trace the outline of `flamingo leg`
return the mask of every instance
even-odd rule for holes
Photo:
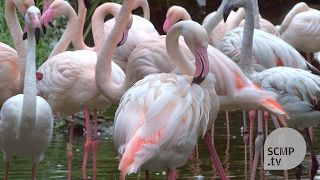
[[[264,112],[264,116],[265,130],[265,138],[267,138],[268,134],[268,112],[266,111]]]
[[[262,111],[259,110],[258,113],[258,133],[255,142],[255,152],[253,165],[251,177],[251,180],[255,180],[255,178],[257,167],[258,162],[260,153],[262,148],[264,137],[263,133],[262,120]]]
[[[319,166],[319,164],[316,157],[313,146],[311,139],[311,137],[309,133],[309,128],[304,128],[306,134],[306,138],[308,146],[312,160],[311,173],[310,179],[314,179],[314,178]]]
[[[36,164],[33,164],[32,169],[32,180],[35,180],[36,178]]]
[[[10,164],[9,162],[6,162],[5,175],[4,180],[8,180],[8,176]]]
[[[145,172],[146,176],[146,180],[149,180],[150,178],[149,170],[146,170]]]
[[[280,125],[277,119],[274,115],[271,115],[271,117],[273,121],[275,128],[280,128]],[[285,180],[288,180],[289,179],[288,175],[288,171],[286,170],[284,170],[284,174]]]
[[[244,159],[245,165],[245,178],[247,175],[247,152],[248,138],[248,134],[246,120],[246,112],[247,111],[243,110],[243,133],[244,149],[245,155]]]
[[[209,134],[208,133],[207,131],[204,136],[204,139],[209,151],[212,158],[215,166],[218,171],[219,175],[221,180],[226,180],[228,179],[223,169],[222,165],[220,161],[217,153],[212,143],[212,141]]]
[[[74,116],[73,114],[70,126],[70,132],[69,139],[69,143],[67,143],[67,149],[68,165],[68,180],[71,180],[72,159],[73,158],[72,147],[73,136],[74,128]]]
[[[84,148],[84,156],[82,168],[83,174],[83,179],[84,179],[88,178],[86,176],[86,168],[89,152],[92,145],[91,133],[90,126],[90,113],[89,108],[87,108],[85,109],[86,123],[86,133],[87,131],[86,136],[87,136],[86,138],[86,142]]]
[[[226,110],[226,124],[227,132],[227,136],[230,136],[229,121],[228,110],[227,112]]]
[[[99,144],[98,137],[98,130],[97,115],[97,111],[98,110],[94,109],[94,137],[92,145],[93,151],[93,168],[94,172],[95,172],[97,168],[96,166],[97,156],[98,142]]]
[[[306,53],[306,57],[307,61],[311,64],[311,58],[312,60],[311,55],[310,53]]]

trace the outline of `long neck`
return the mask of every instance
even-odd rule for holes
[[[24,88],[23,92],[24,96],[23,97],[23,101],[21,119],[21,127],[26,126],[31,126],[35,123],[36,111],[36,104],[37,106],[36,99],[37,94],[36,85],[36,72],[35,57],[36,59],[35,52],[35,43],[34,30],[31,26],[31,28],[28,28],[28,50],[26,64],[25,73]]]
[[[245,11],[245,22],[243,31],[242,50],[241,49],[240,63],[239,65],[240,67],[244,72],[247,75],[253,74],[255,72],[253,68],[253,63],[252,56],[253,58],[252,48],[253,44],[254,24],[254,15],[253,4],[252,0],[248,0],[247,2],[246,0]]]
[[[310,10],[309,9],[309,8],[307,4],[303,2],[299,2],[301,3],[297,3],[289,12],[285,17],[281,24],[279,31],[280,34],[284,32],[288,27],[292,20],[295,15],[302,12]]]
[[[143,11],[143,17],[148,20],[150,20],[150,10],[149,5],[147,0],[135,0],[135,2],[133,6],[133,9],[135,9],[139,7],[141,7]]]
[[[76,34],[73,39],[72,41],[73,45],[76,50],[83,50],[83,49],[95,51],[95,48],[93,47],[89,47],[85,44],[83,36],[83,30],[85,23],[86,16],[87,10],[86,8],[83,0],[78,0],[78,26]]]
[[[256,29],[260,29],[260,16],[259,11],[258,0],[253,0],[253,4],[254,8],[253,7],[254,11],[253,9],[254,13],[254,28]]]
[[[18,19],[16,12],[16,7],[13,1],[11,0],[6,0],[5,9],[5,11],[6,21],[10,31],[10,33],[14,41],[14,44],[17,51],[20,69],[20,83],[22,87],[24,80],[26,55],[27,55],[27,40],[23,41],[22,39],[23,33],[20,25]]]
[[[195,67],[182,52],[180,48],[178,40],[180,35],[181,35],[182,28],[181,28],[174,31],[169,31],[166,38],[166,46],[167,52],[170,58],[175,65],[180,71],[182,74],[186,75],[193,76],[195,71]]]
[[[95,47],[96,52],[98,53],[101,51],[102,47],[105,42],[105,38],[101,38],[103,37],[106,37],[104,23],[104,19],[106,15],[110,14],[114,16],[115,17],[117,17],[119,12],[121,8],[121,5],[114,3],[104,3],[97,8],[92,16],[92,31]]]
[[[216,12],[203,26],[207,32],[208,36],[210,36],[210,35],[213,30],[219,23],[223,18],[223,9],[225,5],[228,1],[229,0],[222,0],[221,4]]]
[[[77,20],[77,16],[75,12],[70,5],[69,7],[68,5],[68,9],[66,13],[68,20],[67,27],[60,39],[58,43],[56,44],[49,57],[50,58],[55,55],[60,53],[66,51],[73,38],[76,31],[78,25]]]
[[[96,67],[96,83],[98,87],[102,94],[114,103],[118,104],[122,96],[122,93],[119,93],[123,86],[117,85],[112,81],[110,77],[111,71],[111,61],[118,41],[128,21],[129,17],[132,7],[132,0],[124,0],[121,10],[116,20],[116,23],[107,39],[103,45],[102,50],[99,52]]]

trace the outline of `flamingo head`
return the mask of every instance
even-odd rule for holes
[[[126,41],[127,40],[129,31],[132,25],[133,19],[133,17],[130,13],[130,18],[122,34],[122,36],[120,36],[120,38],[118,42],[117,47],[118,47],[124,44]]]
[[[36,43],[39,44],[40,37],[40,33],[41,21],[40,23],[41,15],[40,11],[36,6],[32,6],[28,8],[25,17],[25,27],[32,27],[36,30],[34,31],[35,33]],[[23,36],[24,41],[27,37],[27,31],[26,31]]]

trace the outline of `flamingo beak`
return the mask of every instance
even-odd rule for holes
[[[121,38],[120,36],[120,40],[118,42],[117,47],[118,47],[122,45],[126,42],[128,36],[129,30],[129,29],[130,28],[126,27],[123,32]]]
[[[225,5],[223,11],[224,22],[226,22],[227,19],[230,13],[233,9],[234,8],[233,5],[233,0],[229,0]]]
[[[163,30],[166,34],[172,26],[172,23],[170,15],[169,17],[167,17],[163,25]]]
[[[47,9],[44,13],[41,18],[41,24],[44,34],[46,34],[46,30],[48,26],[48,25],[52,27],[53,29],[54,27],[53,23],[52,25],[52,20],[54,16],[54,9],[50,8],[48,9]]]
[[[208,57],[207,48],[204,47],[199,45],[200,44],[196,44],[195,49],[196,66],[196,70],[192,83],[200,84],[205,78],[208,75],[209,71],[209,62]]]

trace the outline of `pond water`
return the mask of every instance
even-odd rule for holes
[[[250,171],[252,164],[253,152],[251,155],[248,147],[247,161],[245,159],[243,137],[241,130],[243,124],[241,111],[229,112],[230,124],[230,136],[227,136],[225,121],[225,112],[221,112],[216,120],[214,134],[214,144],[219,156],[221,162],[227,175],[231,179],[250,179]],[[69,137],[68,132],[59,130],[54,132],[51,144],[46,151],[44,160],[39,163],[37,167],[37,180],[42,179],[67,179],[68,173],[66,143]],[[184,166],[177,169],[179,175],[179,179],[220,179],[217,172],[214,167],[208,151],[205,145],[204,140],[200,139],[198,146],[198,153],[194,151],[189,160]],[[99,137],[99,141],[97,165],[96,175],[98,180],[120,179],[119,176],[117,152],[114,148],[112,133],[101,133]],[[85,141],[85,135],[74,135],[73,144],[72,180],[82,179],[82,170],[83,148]],[[15,158],[10,167],[9,179],[30,179],[32,166],[28,161],[20,158]],[[271,180],[276,179],[284,179],[283,175],[283,171],[264,171],[259,164],[255,179]],[[308,179],[311,161],[307,156],[303,162],[302,179]],[[87,179],[92,179],[93,172],[92,167],[92,151],[91,149],[87,167]],[[315,145],[316,155],[319,151],[319,128],[315,127],[313,139]],[[162,172],[150,172],[150,179],[166,179],[166,171]],[[5,163],[2,159],[0,163],[0,176],[3,176],[5,168]],[[288,170],[290,179],[295,179],[295,169]],[[127,176],[127,179],[139,179],[138,173]],[[270,120],[269,127],[270,133],[274,127]],[[115,109],[112,109],[107,113],[112,117]],[[145,179],[145,173],[141,172],[141,179]],[[315,179],[320,179],[320,175],[318,173]],[[256,135],[256,127],[255,125],[254,139]]]

